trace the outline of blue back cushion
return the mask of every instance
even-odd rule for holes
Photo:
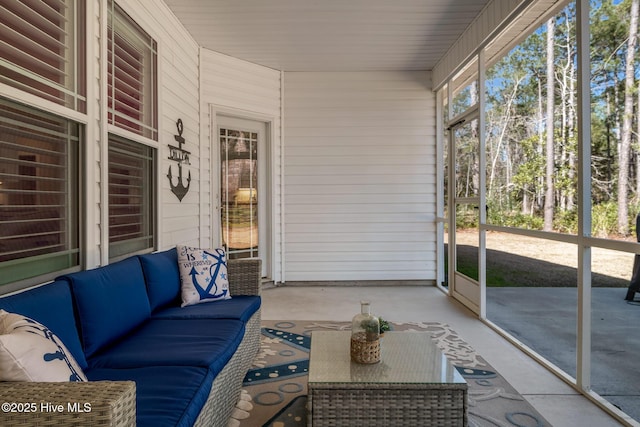
[[[180,279],[176,247],[172,249],[151,254],[147,254],[139,256],[145,278],[150,305],[152,311],[170,304],[179,305],[180,299]]]
[[[137,257],[130,257],[122,261],[94,269],[62,276],[71,283],[73,295],[76,303],[80,329],[85,355],[88,358],[101,348],[116,340],[142,323],[150,316],[150,307],[140,263]]]
[[[0,309],[23,315],[39,322],[51,330],[63,343],[72,354],[79,366],[84,370],[88,366],[81,346],[73,310],[73,304],[69,285],[66,281],[58,280],[49,284],[0,299]]]

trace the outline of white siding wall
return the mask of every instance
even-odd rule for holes
[[[271,231],[272,238],[270,250],[271,253],[269,271],[271,278],[277,282],[281,281],[281,243],[280,210],[282,165],[281,157],[281,72],[275,70],[230,57],[205,49],[200,49],[201,66],[202,122],[202,149],[208,160],[201,163],[202,189],[202,206],[203,217],[201,235],[204,244],[217,245],[220,240],[219,231],[211,228],[217,224],[211,215],[218,215],[216,208],[219,185],[218,166],[212,162],[217,161],[218,143],[217,136],[210,142],[211,126],[216,127],[215,118],[216,112],[239,117],[271,122],[269,149],[271,183],[270,184],[272,218],[269,224],[260,224]]]
[[[436,237],[435,228],[436,173],[435,96],[431,89],[430,72],[402,72],[304,73],[288,72],[284,76],[285,158],[285,239],[286,281],[398,280],[435,280],[436,265],[435,256]]]
[[[273,265],[271,269],[274,279],[279,280],[280,274],[280,182],[281,170],[280,117],[281,113],[280,92],[280,72],[200,48],[162,0],[119,0],[118,4],[146,31],[158,42],[159,94],[159,138],[158,147],[159,217],[159,249],[169,248],[179,243],[205,247],[219,244],[219,234],[213,230],[218,183],[217,169],[212,167],[212,154],[210,136],[210,104],[238,115],[252,118],[259,117],[272,122],[271,140],[273,208]],[[179,118],[183,120],[186,143],[183,148],[191,152],[190,164],[183,167],[184,180],[190,171],[192,178],[189,191],[181,203],[171,191],[167,173],[171,165],[174,183],[177,179],[177,163],[168,159],[168,144],[176,145],[176,122]],[[100,228],[105,216],[96,213],[96,226]],[[98,191],[102,186],[97,181],[94,186]],[[99,38],[94,47],[98,53]]]
[[[162,0],[118,0],[117,2],[143,29],[155,39],[158,45],[159,138],[157,143],[159,200],[159,249],[165,249],[180,243],[198,245],[199,241],[200,190],[202,185],[198,171],[202,162],[202,139],[200,133],[199,77],[198,62],[198,46]],[[169,153],[168,144],[177,145],[174,136],[178,134],[176,124],[177,119],[182,119],[184,127],[183,137],[187,140],[183,148],[191,152],[189,165],[183,165],[184,183],[190,170],[192,178],[188,193],[181,203],[171,191],[167,173],[171,165],[175,185],[178,171],[177,163],[168,159]]]

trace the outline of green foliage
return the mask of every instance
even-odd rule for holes
[[[381,317],[379,317],[379,332],[382,333],[386,332],[391,330],[389,322]]]
[[[540,27],[487,70],[486,93],[486,173],[488,212],[488,223],[530,229],[542,229],[543,209],[546,201],[548,178],[553,184],[554,229],[559,232],[575,234],[577,227],[578,136],[576,45],[576,9],[572,2],[555,16],[554,51],[554,113],[547,118],[546,97],[548,91],[546,25]],[[617,200],[620,184],[618,179],[625,90],[625,61],[633,52],[627,52],[630,29],[631,0],[608,2],[592,0],[590,13],[591,51],[591,190],[593,207],[592,234],[601,238],[617,233]],[[640,196],[635,191],[640,172],[633,164],[629,171],[629,228],[634,232],[636,215],[640,206],[636,201]],[[466,211],[461,213],[457,226],[475,228],[476,216]],[[633,163],[640,154],[640,138],[636,134],[632,139],[630,155]],[[547,153],[546,139],[551,123],[554,131],[553,152]],[[547,177],[547,154],[554,158],[552,175]],[[634,106],[632,124],[636,130],[640,107]],[[636,71],[634,94],[634,105],[640,81]],[[635,53],[636,70],[640,68],[640,55]],[[465,152],[465,147],[457,147],[458,153]]]
[[[456,227],[459,229],[464,229],[477,228],[479,225],[478,210],[474,207],[466,205],[458,205],[456,211]]]
[[[364,319],[360,324],[361,327],[368,333],[379,333],[379,329],[380,327],[378,322],[377,322],[373,319]]]
[[[488,222],[492,224],[509,227],[530,229],[537,230],[541,230],[543,226],[543,220],[541,216],[526,214],[519,212],[502,212],[491,209],[489,209]]]
[[[561,233],[576,234],[578,229],[578,217],[577,210],[573,209],[574,210],[561,211],[563,210],[558,211],[554,216],[554,220],[553,222],[555,230]]]
[[[618,211],[616,202],[605,202],[594,205],[592,209],[592,232],[593,236],[603,238],[616,233],[617,229],[617,219]]]
[[[592,207],[592,235],[595,237],[606,238],[617,234],[617,217],[618,213],[617,202],[613,201],[594,204]],[[530,215],[515,211],[505,212],[494,209],[489,209],[487,220],[490,224],[502,226],[535,230],[542,230],[543,226],[543,218],[539,215]],[[578,220],[577,211],[574,209],[565,211],[557,211],[554,216],[554,230],[561,233],[576,234],[578,229]],[[634,201],[629,208],[629,224],[630,234],[635,234],[635,219],[637,214],[640,213],[640,202]]]

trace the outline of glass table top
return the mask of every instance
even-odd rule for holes
[[[360,364],[350,361],[350,331],[312,331],[309,377],[309,384],[353,383],[400,384],[462,384],[466,382],[437,346],[431,338],[431,334],[423,332],[386,332],[381,341],[381,362],[374,364]]]

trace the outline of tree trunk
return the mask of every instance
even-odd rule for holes
[[[473,156],[472,157],[473,161],[472,166],[472,183],[473,195],[479,196],[480,191],[479,172],[480,167],[479,162],[479,154],[477,149],[479,146],[479,121],[476,119],[471,122],[472,146],[474,147],[472,151]],[[478,97],[477,93],[478,89],[478,85],[477,80],[474,80],[471,85],[471,95],[470,97],[471,105],[474,105],[478,103]]]
[[[569,98],[568,103],[569,105],[567,121],[568,133],[568,138],[571,144],[571,149],[569,150],[568,167],[568,176],[570,184],[568,191],[568,198],[567,209],[570,211],[575,208],[576,187],[574,187],[576,172],[576,156],[577,144],[575,144],[576,138],[575,132],[576,102],[575,98],[576,94],[577,72],[574,60],[574,54],[569,47],[570,55],[570,60],[569,92]]]
[[[554,163],[554,60],[554,17],[547,22],[547,44],[546,48],[547,52],[547,87],[546,120],[547,124],[546,129],[547,133],[546,144],[546,171],[545,175],[546,181],[546,188],[544,206],[544,225],[543,227],[545,231],[552,231],[553,227],[554,201],[554,187],[553,183]]]
[[[631,6],[629,32],[629,36],[627,44],[627,48],[625,72],[625,83],[624,106],[621,142],[619,158],[618,201],[618,232],[623,235],[627,235],[629,231],[628,210],[628,199],[630,155],[633,107],[634,67],[636,40],[637,42],[638,11],[640,0],[633,0]]]
[[[640,88],[638,88],[637,93],[636,119],[636,127],[637,125],[636,134],[636,165],[637,163],[636,172],[636,199],[640,199]]]
[[[545,141],[543,127],[545,112],[543,102],[543,89],[542,78],[538,74],[537,78],[538,85],[538,126],[537,124],[539,142],[536,148],[536,151],[540,158],[542,158],[545,145]],[[539,211],[543,206],[544,196],[543,197],[544,189],[544,177],[540,175],[536,178],[535,191],[535,206],[532,206],[532,215],[535,211]]]

